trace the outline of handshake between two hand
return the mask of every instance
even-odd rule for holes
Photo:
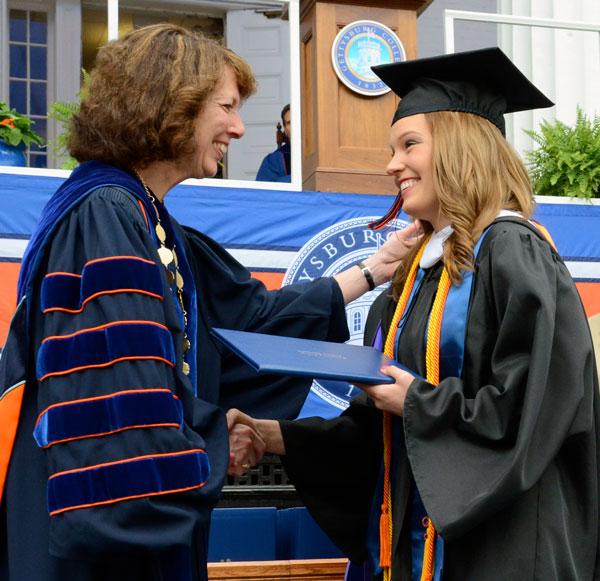
[[[258,463],[262,458],[265,452],[270,452],[278,454],[286,454],[279,424],[276,420],[262,420],[253,418],[236,409],[230,409],[226,414],[229,433],[230,457],[228,475],[241,476],[245,474],[250,467]]]
[[[285,445],[278,420],[257,419],[249,416],[239,410],[232,408],[226,414],[229,433],[230,457],[228,475],[241,476],[245,474],[250,467],[258,463],[266,452],[282,455],[286,454]],[[369,395],[378,409],[397,415],[403,415],[404,403],[409,386],[415,378],[411,373],[394,366],[387,366],[381,369],[383,373],[394,378],[395,383],[387,384],[354,384]]]

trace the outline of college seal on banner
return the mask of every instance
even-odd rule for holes
[[[351,23],[344,27],[337,35],[332,46],[332,60],[334,69],[340,81],[353,91],[366,96],[378,96],[386,93],[391,90],[372,72],[371,67],[377,65],[405,61],[406,57],[404,48],[400,40],[391,29],[379,23],[369,20],[359,20]]]
[[[334,224],[316,235],[301,248],[287,270],[282,285],[306,282],[325,276],[333,276],[372,255],[385,241],[390,234],[407,226],[408,222],[397,219],[382,231],[376,231],[368,228],[368,223],[378,219],[377,215],[351,219]],[[313,382],[310,392],[298,417],[318,416],[328,418],[338,416],[349,404],[349,400],[361,391],[347,382],[320,379]],[[364,328],[370,305],[389,284],[384,284],[368,292],[346,306],[346,314],[350,337],[348,343],[362,345]]]

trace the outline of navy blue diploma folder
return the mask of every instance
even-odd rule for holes
[[[349,382],[376,383],[394,383],[393,379],[379,371],[383,365],[400,365],[381,352],[372,347],[296,338],[216,328],[212,328],[211,333],[258,372],[306,376],[318,379],[344,380]]]

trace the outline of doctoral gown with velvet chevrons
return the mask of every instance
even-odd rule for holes
[[[393,533],[392,581],[410,581],[410,501],[415,482],[426,509],[444,543],[444,581],[590,581],[599,579],[599,442],[600,414],[597,373],[589,326],[574,283],[562,260],[532,225],[499,219],[489,230],[478,253],[467,317],[464,360],[461,377],[444,377],[437,386],[416,378],[409,389],[394,448]],[[343,415],[332,420],[308,419],[281,422],[287,455],[282,457],[285,468],[313,516],[345,554],[357,564],[367,560],[367,530],[373,504],[378,509],[382,499],[373,497],[382,458],[381,414],[363,394],[354,399]],[[421,376],[426,376],[424,335],[442,268],[440,262],[428,269],[400,338],[398,360]],[[365,335],[366,344],[371,344],[379,328],[387,334],[396,304],[386,291],[372,305]]]
[[[142,211],[139,196],[119,186],[97,187],[67,211],[55,227],[32,276],[29,311],[29,347],[22,357],[27,377],[13,451],[6,477],[0,514],[0,579],[4,581],[154,581],[194,581],[206,578],[207,537],[211,511],[218,500],[228,465],[228,439],[224,410],[233,405],[262,417],[295,417],[311,384],[283,379],[260,379],[235,357],[223,355],[208,333],[212,326],[342,341],[347,338],[343,298],[336,282],[332,278],[270,292],[217,243],[199,232],[179,227],[160,206],[169,244],[177,243],[180,268],[185,280],[188,327],[197,379],[196,385],[182,373],[183,317],[158,255],[150,211]],[[11,352],[16,363],[20,337],[10,334],[3,356],[1,377],[11,377]]]

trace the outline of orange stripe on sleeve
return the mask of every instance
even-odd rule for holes
[[[108,367],[116,363],[129,360],[154,360],[161,361],[173,368],[176,366],[170,361],[158,356],[128,356],[119,358],[103,363],[76,367],[69,369],[48,373],[39,378],[38,381],[41,382],[49,377],[54,376],[66,375],[75,372],[87,369]]]
[[[87,402],[103,400],[112,398],[116,396],[127,394],[155,392],[170,393],[174,399],[179,399],[177,395],[173,393],[170,389],[164,388],[151,388],[149,389],[137,389],[123,390],[104,395],[87,398],[82,398],[59,403],[53,404],[44,409],[44,411],[40,413],[36,422],[35,427],[39,424],[40,417],[44,415],[48,410],[59,407]]]
[[[65,335],[53,336],[46,337],[42,342],[43,343],[50,340],[61,339],[69,338],[77,335],[89,332],[103,330],[109,327],[117,325],[130,324],[143,324],[154,325],[162,328],[168,330],[166,326],[161,324],[154,321],[136,320],[123,320],[109,323],[96,327],[83,329],[79,331],[69,334]]]
[[[178,452],[155,454],[127,458],[111,462],[107,462],[82,468],[78,468],[55,473],[50,476],[49,480],[59,476],[72,473],[83,472],[90,470],[116,465],[128,463],[138,460],[144,460],[148,459],[186,455],[196,453],[207,453],[204,449],[196,448],[198,449],[183,450]]]
[[[86,263],[84,267],[96,263],[100,262],[104,262],[112,260],[121,260],[125,259],[132,260],[138,260],[145,263],[150,264],[157,264],[153,261],[136,256],[129,256],[125,255],[123,256],[113,256],[95,259],[90,261]]]
[[[48,277],[60,275],[61,276],[70,276],[78,278],[81,278],[81,275],[67,272],[63,272],[59,271],[57,272],[47,273],[44,278],[48,278]]]
[[[139,498],[144,498],[169,494],[179,493],[203,487],[207,481],[197,484],[183,488],[171,490],[162,491],[133,495],[125,497],[105,500],[100,502],[77,505],[55,510],[49,513],[49,516],[56,516],[56,515],[67,511],[106,505],[128,500],[133,500]]]
[[[82,313],[87,303],[102,295],[106,295],[124,293],[136,293],[146,295],[163,301],[164,300],[162,296],[154,293],[138,289],[115,289],[108,291],[100,291],[90,296],[82,302],[81,308],[77,309],[69,309],[61,307],[52,307],[43,310],[43,313],[58,311],[74,314]]]
[[[145,220],[147,229],[150,230],[148,218],[143,204],[138,198],[138,203],[140,207]]]

